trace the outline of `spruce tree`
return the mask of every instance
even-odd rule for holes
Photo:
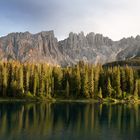
[[[18,83],[18,87],[19,91],[21,94],[24,93],[23,79],[23,69],[21,65],[19,69]]]
[[[110,78],[108,78],[107,87],[107,92],[109,97],[112,97],[112,92],[113,90],[111,85]]]
[[[88,74],[89,80],[89,93],[91,98],[93,98],[94,94],[94,78],[93,67],[91,67],[89,71],[89,76]]]
[[[97,95],[98,93],[99,78],[100,68],[99,66],[98,66],[97,65],[94,71],[94,94]]]
[[[140,96],[140,79],[136,79],[138,80],[138,96]]]
[[[126,92],[127,90],[127,82],[125,70],[124,68],[121,68],[121,88],[123,92]]]
[[[41,75],[40,73],[39,80],[39,93],[40,95],[44,95],[45,88],[45,84],[44,73],[42,73]]]
[[[2,81],[2,87],[3,91],[1,92],[3,92],[3,96],[6,96],[7,90],[7,70],[6,66],[3,66],[2,69],[2,79],[3,83]]]
[[[80,70],[79,66],[77,66],[75,78],[75,80],[76,86],[75,84],[76,88],[77,96],[81,96],[80,93],[81,85],[81,81]]]
[[[103,98],[102,93],[102,91],[101,86],[98,93],[98,97]]]
[[[50,81],[51,79],[51,86],[50,84],[51,88],[51,96],[54,97],[55,96],[54,85],[54,77],[52,75]]]
[[[116,82],[116,86],[115,88],[116,90],[116,94],[118,95],[115,95],[115,98],[122,98],[121,84],[120,81],[120,70],[121,69],[117,68],[116,75],[116,80],[115,78]]]
[[[33,88],[33,95],[36,96],[37,94],[37,90],[39,82],[38,75],[36,71],[35,70],[34,75]]]
[[[138,95],[138,91],[139,93],[138,88],[138,83],[139,85],[138,80],[136,80],[135,85],[134,95],[134,99],[136,99],[137,100],[139,96]]]
[[[89,98],[89,92],[88,79],[88,73],[86,69],[85,69],[83,74],[82,72],[81,79],[81,92],[84,97]]]
[[[29,79],[30,77],[28,68],[26,66],[26,68],[25,72],[26,70],[25,75],[25,91],[27,95],[29,91]]]
[[[129,73],[129,82],[130,90],[130,94],[133,94],[134,88],[134,79],[133,70],[134,69],[130,68]]]
[[[69,98],[70,90],[69,81],[67,79],[66,86],[66,97]]]
[[[132,95],[134,91],[134,77],[132,68],[129,68],[127,65],[126,69],[126,73],[127,83],[127,92]]]

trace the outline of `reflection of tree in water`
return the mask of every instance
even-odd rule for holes
[[[39,137],[44,138],[50,138],[54,137],[58,138],[64,134],[66,140],[67,136],[76,137],[80,137],[84,139],[87,138],[102,138],[101,134],[107,137],[113,136],[117,138],[116,139],[121,137],[125,139],[132,139],[139,138],[139,132],[140,118],[139,120],[140,112],[140,106],[135,104],[136,105],[120,105],[122,104],[114,105],[91,104],[77,103],[32,103],[28,104],[20,103],[0,103],[0,139],[7,139],[9,138],[14,139],[19,139],[23,137],[26,138],[33,138],[38,139]]]

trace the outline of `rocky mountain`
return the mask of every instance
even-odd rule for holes
[[[36,63],[39,62],[43,62],[48,63],[54,65],[67,65],[76,64],[78,61],[83,60],[87,62],[96,64],[97,63],[104,63],[113,61],[118,60],[126,60],[124,59],[140,56],[140,35],[135,38],[132,37],[128,38],[124,38],[118,41],[114,41],[109,38],[104,36],[100,34],[96,34],[92,32],[86,35],[82,32],[78,34],[70,32],[69,37],[59,42],[55,36],[53,31],[44,31],[46,32],[41,32],[36,34],[32,34],[28,32],[20,33],[11,33],[4,37],[0,37],[0,60],[6,61],[11,60],[17,60],[23,62],[32,62]]]
[[[35,34],[30,34],[29,32],[21,33],[13,33],[6,35],[8,36],[2,37],[0,39],[0,59],[3,60],[7,61],[8,60],[18,60],[22,62],[45,62],[56,65],[60,63],[63,59],[62,55],[58,48],[58,42],[54,35],[53,31],[50,31],[46,32],[42,32]]]

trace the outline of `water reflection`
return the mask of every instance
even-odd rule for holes
[[[31,139],[38,140],[55,139],[60,140],[64,139],[65,140],[70,139],[68,140],[79,139],[92,139],[99,140],[97,139],[110,140],[108,139],[115,140],[120,140],[124,139],[131,140],[135,140],[140,139],[140,105],[120,105],[122,104],[114,105],[91,104],[77,103],[29,103],[31,104],[23,103],[0,103],[0,140],[14,140]]]

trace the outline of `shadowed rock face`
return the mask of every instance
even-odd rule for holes
[[[45,62],[54,65],[67,65],[76,64],[78,61],[83,60],[87,62],[96,64],[97,63],[103,63],[110,62],[116,60],[123,60],[127,58],[131,58],[133,57],[140,56],[140,35],[135,38],[131,37],[132,38],[123,38],[122,40],[118,41],[113,41],[107,37],[102,36],[104,35],[98,34],[90,33],[85,36],[83,32],[76,34],[71,32],[66,40],[59,41],[55,38],[54,33],[53,31],[47,31],[45,32],[41,32],[36,34],[32,34],[28,32],[22,33],[12,33],[0,38],[0,60],[5,60],[3,61],[12,60],[17,60],[23,62]]]

